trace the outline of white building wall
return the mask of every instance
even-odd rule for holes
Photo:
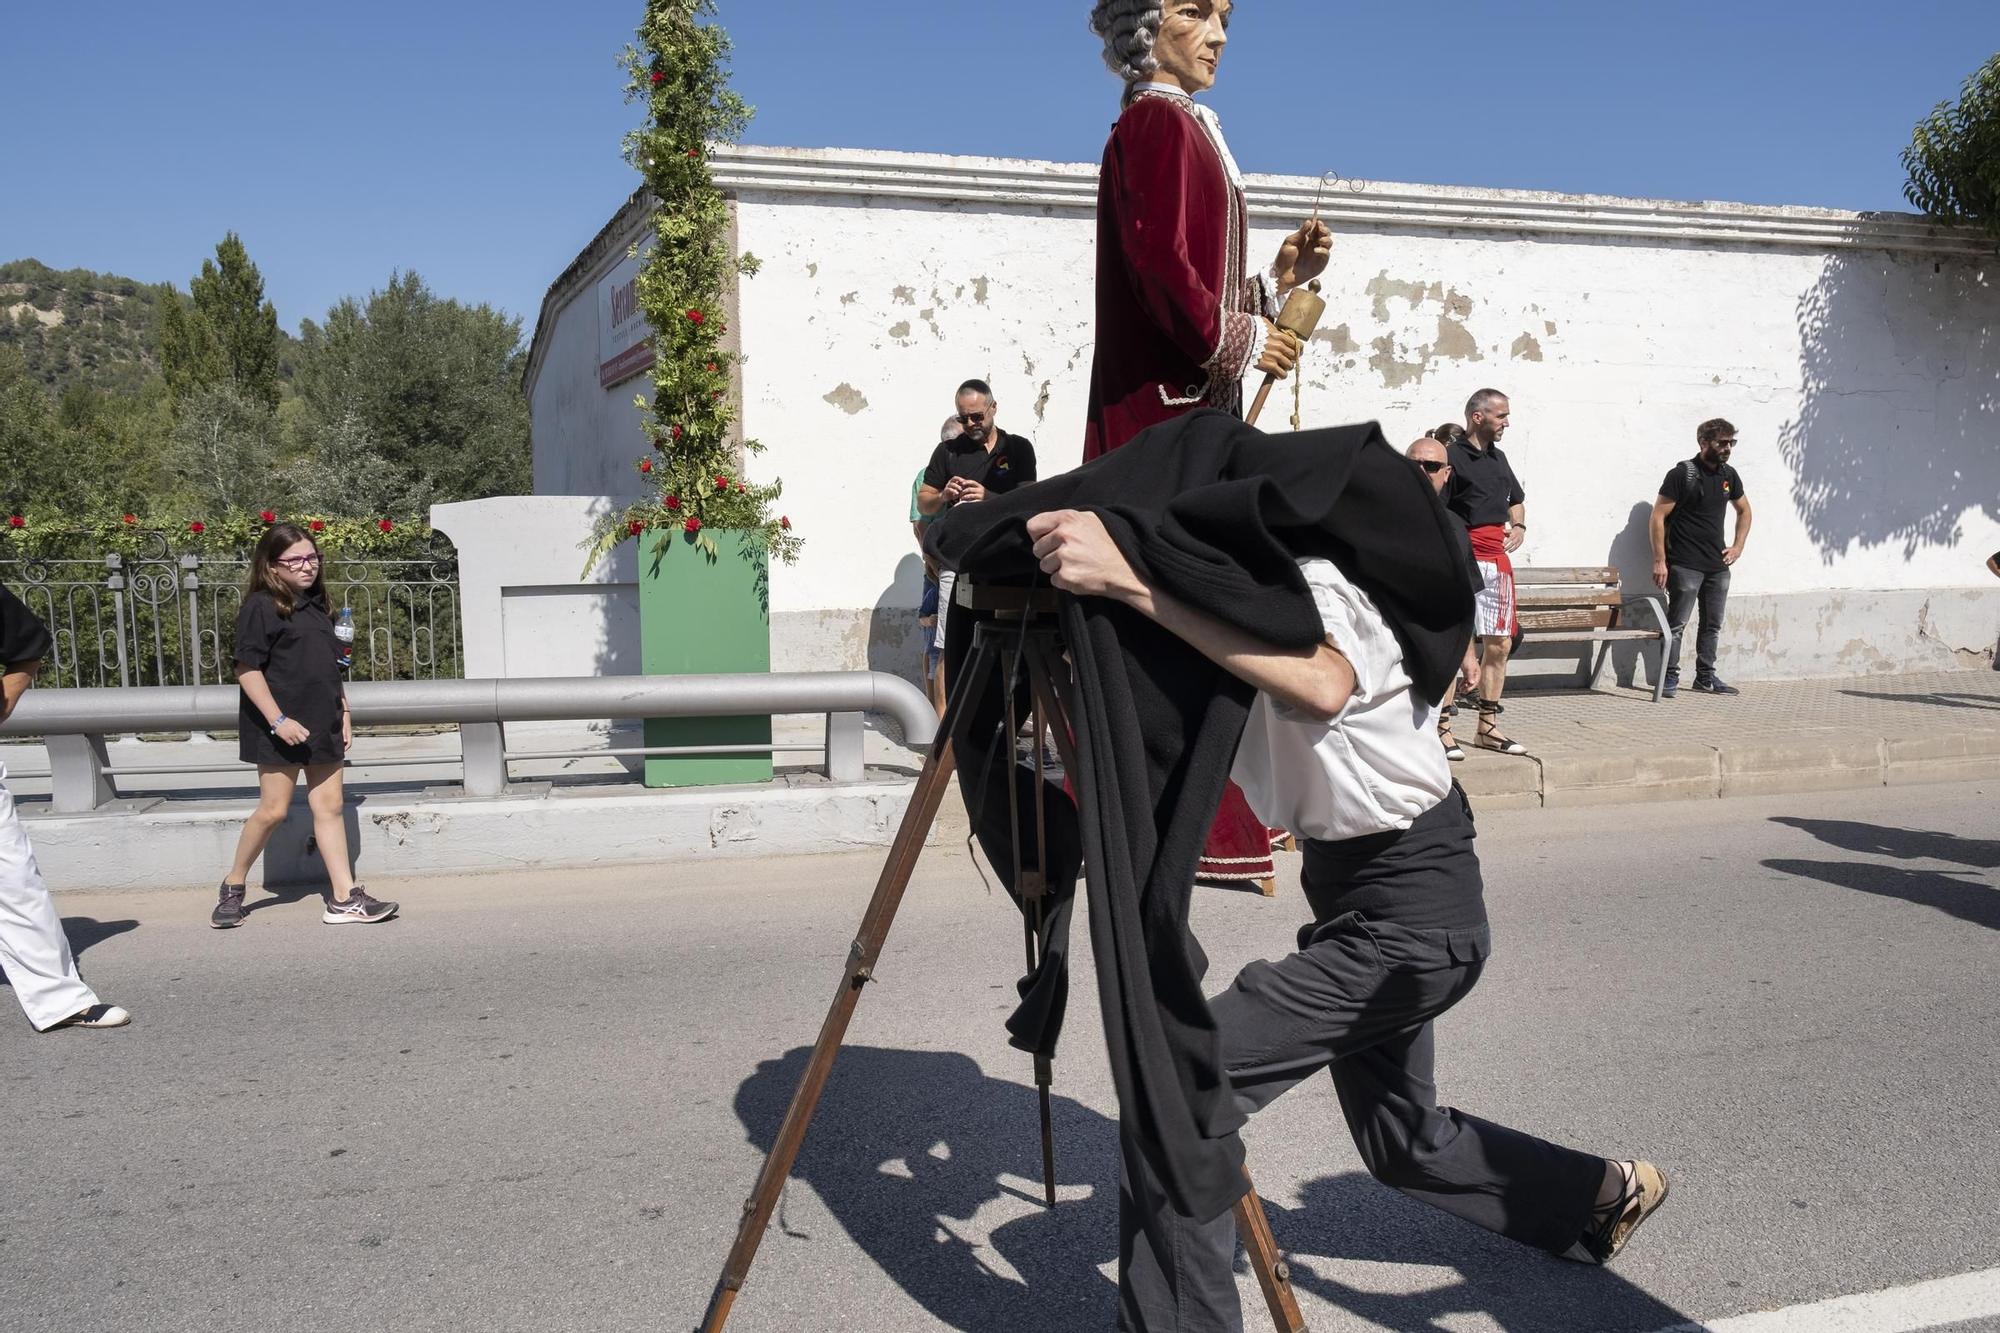
[[[2000,543],[2000,272],[1991,249],[1908,218],[1384,185],[1325,201],[1337,242],[1323,290],[1329,309],[1304,361],[1302,419],[1307,427],[1376,418],[1397,444],[1460,414],[1467,394],[1488,384],[1510,393],[1515,423],[1505,443],[1529,494],[1526,564],[1618,564],[1633,587],[1648,579],[1644,512],[1669,466],[1692,453],[1695,423],[1725,415],[1741,430],[1736,460],[1756,512],[1755,530],[1734,581],[1725,656],[1744,677],[1901,670],[1969,663],[1992,652],[2000,595],[1981,563]],[[782,507],[808,542],[799,565],[773,571],[774,664],[911,669],[919,568],[906,520],[910,486],[964,377],[993,382],[1004,427],[1035,439],[1045,475],[1078,462],[1091,344],[1094,168],[899,154],[743,149],[717,154],[718,177],[736,194],[739,243],[765,262],[739,294],[743,428],[767,447],[749,471],[786,482]],[[567,293],[552,290],[530,367],[538,492],[629,495],[642,438],[631,399],[644,380],[598,389],[595,279],[621,256],[643,220],[628,208],[625,227]],[[1253,262],[1266,259],[1313,200],[1309,180],[1252,178]],[[1283,430],[1294,406],[1288,387],[1274,395],[1263,425]]]

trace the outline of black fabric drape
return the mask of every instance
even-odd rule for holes
[[[47,657],[52,650],[53,642],[45,626],[10,590],[0,584],[0,667],[11,667]]]
[[[931,527],[925,546],[942,564],[982,583],[1032,584],[1041,580],[1024,524],[1033,514],[1064,508],[1095,510],[1134,567],[1161,589],[1278,647],[1310,647],[1324,631],[1297,561],[1328,557],[1373,598],[1398,638],[1416,688],[1433,702],[1448,688],[1471,630],[1472,600],[1452,523],[1422,473],[1393,450],[1373,423],[1269,437],[1222,412],[1199,411],[1148,429],[1108,456],[1006,496],[957,507]],[[1078,704],[1080,834],[1088,876],[1091,931],[1108,1046],[1122,1117],[1180,1212],[1202,1219],[1220,1214],[1243,1192],[1239,1127],[1200,982],[1206,963],[1186,924],[1194,868],[1225,782],[1254,691],[1169,632],[1116,602],[1066,597],[1062,612]],[[956,607],[946,642],[961,657],[972,617]],[[1006,790],[987,780],[984,814]]]

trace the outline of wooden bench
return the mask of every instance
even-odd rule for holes
[[[1517,614],[1525,643],[1573,643],[1582,645],[1579,665],[1591,689],[1596,687],[1614,643],[1629,642],[1654,645],[1654,701],[1659,701],[1673,636],[1663,595],[1651,589],[1641,594],[1629,594],[1621,588],[1618,570],[1608,567],[1516,567],[1515,574]]]

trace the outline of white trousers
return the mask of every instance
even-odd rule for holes
[[[6,766],[0,763],[0,966],[32,1026],[41,1031],[100,1002],[98,997],[80,978],[57,912],[6,783]]]

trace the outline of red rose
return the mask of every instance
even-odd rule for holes
[[[666,77],[663,71],[655,71],[650,75],[650,80],[655,86],[664,82]]]
[[[788,516],[781,516],[779,522],[782,530],[789,531],[792,526]]]
[[[643,473],[650,473],[653,469],[652,459],[641,459],[639,465],[639,470]]]
[[[728,477],[719,475],[714,480],[719,491],[725,492],[729,489],[730,483]]]
[[[325,526],[324,521],[318,519],[314,519],[309,521],[309,527],[311,531],[316,533],[324,531]]]
[[[718,369],[717,363],[709,362],[705,366],[705,370],[710,373],[715,373]]]
[[[200,521],[194,521],[189,524],[189,532],[199,535],[205,532],[205,524]]]
[[[700,521],[697,517],[689,516],[684,523],[684,531],[690,534],[698,532],[702,526]]]
[[[21,528],[25,526],[25,520],[20,514],[14,514],[9,517],[9,525],[13,528]]]
[[[267,509],[260,511],[259,517],[261,521],[267,524],[275,523],[276,519],[274,512]]]
[[[690,158],[699,158],[699,149],[691,148],[687,150],[686,155]]]
[[[686,313],[688,319],[697,325],[702,324],[705,320],[705,315],[700,309],[690,309]]]
[[[381,532],[386,534],[392,531],[393,526],[392,521],[385,518],[378,522],[378,527]]]
[[[641,520],[631,520],[628,526],[630,534],[636,536],[642,533],[645,525]]]
[[[137,521],[136,515],[127,513],[122,518],[122,522],[127,525],[134,525]]]
[[[679,440],[682,436],[683,432],[682,428],[679,424],[675,424],[670,427],[670,435],[673,440]]]
[[[681,502],[678,496],[673,494],[668,494],[663,501],[668,510],[678,510]]]

